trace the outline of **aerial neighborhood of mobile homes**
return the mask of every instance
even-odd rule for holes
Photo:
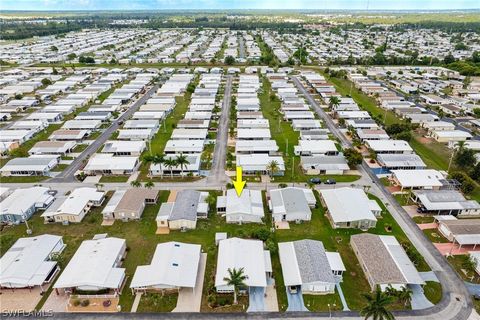
[[[213,318],[244,312],[253,317],[345,317],[431,319],[477,319],[480,280],[480,41],[477,11],[406,13],[359,13],[226,11],[127,12],[117,16],[98,11],[67,15],[45,12],[34,17],[9,12],[0,29],[0,309],[5,316],[44,311],[59,317],[71,314],[115,317],[123,312],[133,318],[152,313],[206,313]],[[435,21],[440,16],[454,23]]]

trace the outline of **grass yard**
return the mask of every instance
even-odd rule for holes
[[[305,307],[309,310],[314,312],[339,311],[343,310],[343,306],[341,302],[340,297],[336,290],[334,294],[322,295],[309,295],[305,294],[303,295],[304,303]]]
[[[433,243],[449,243],[448,239],[447,239],[436,229],[425,229],[427,230],[423,230],[423,232],[428,239]]]
[[[480,284],[480,277],[476,272],[466,271],[463,266],[463,264],[467,256],[465,255],[454,255],[447,257],[447,260],[451,265],[457,272],[463,280],[471,282],[478,284]]]
[[[422,159],[429,168],[440,170],[447,170],[450,157],[450,152],[447,147],[443,144],[433,141],[433,140],[426,143],[421,140],[422,135],[415,134],[413,139],[409,142],[411,146],[415,151]]]
[[[437,282],[431,281],[427,281],[425,286],[423,287],[424,291],[424,293],[427,299],[434,304],[435,304],[439,303],[442,297],[442,291],[441,284]]]
[[[178,297],[178,293],[174,293],[166,294],[162,295],[161,293],[144,293],[141,298],[137,311],[138,312],[152,313],[153,312],[171,312],[176,306]]]
[[[416,216],[414,217],[413,218],[414,222],[418,224],[431,223],[435,222],[433,216]]]
[[[60,172],[67,168],[70,165],[66,164],[57,164],[59,165],[55,166],[55,168],[50,171],[54,172]]]
[[[77,145],[76,145],[74,149],[71,151],[74,153],[80,153],[84,151],[88,146],[88,144],[79,144]]]
[[[101,183],[122,183],[127,182],[130,176],[124,175],[102,175],[102,176],[99,181]]]
[[[0,176],[0,183],[34,183],[43,181],[48,179],[51,177],[45,176]]]

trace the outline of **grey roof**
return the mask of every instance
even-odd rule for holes
[[[323,156],[301,156],[301,163],[303,167],[309,166],[313,166],[322,168],[327,170],[330,169],[341,169],[348,170],[349,168],[346,160],[344,156],[342,155],[331,156],[327,156],[321,155]]]
[[[421,199],[423,205],[427,207],[427,209],[436,209],[441,210],[442,208],[451,209],[480,209],[480,205],[477,201],[473,200],[467,200],[459,191],[453,190],[418,190],[413,193]]]
[[[197,209],[200,197],[200,192],[193,190],[183,190],[178,192],[172,210],[169,220],[187,220],[196,221],[197,217]]]
[[[294,247],[300,273],[301,277],[303,283],[322,282],[334,283],[335,281],[328,259],[325,252],[325,249],[322,242],[320,241],[306,239],[292,242]]]
[[[283,206],[286,214],[290,213],[305,212],[309,213],[310,209],[303,190],[295,188],[283,188],[285,189],[271,190],[270,195],[271,199],[273,208],[281,207]]]
[[[377,157],[378,162],[382,164],[387,167],[421,167],[426,168],[426,165],[423,161],[418,155],[414,154],[378,154]]]
[[[20,157],[9,160],[7,164],[10,165],[49,165],[53,158],[56,158],[53,156],[51,157]]]

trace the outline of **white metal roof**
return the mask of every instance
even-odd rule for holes
[[[266,276],[265,256],[263,246],[263,242],[259,240],[248,240],[237,238],[232,238],[228,239],[222,240],[219,243],[217,262],[217,267],[215,279],[215,286],[225,286],[226,284],[223,278],[228,277],[228,268],[239,270],[240,268],[244,268],[244,273],[249,278],[245,280],[246,286],[261,287],[267,287]]]
[[[97,189],[95,188],[82,187],[74,190],[70,193],[66,199],[59,207],[55,212],[46,212],[41,216],[50,216],[64,214],[76,215],[80,215],[86,206],[90,201],[99,201],[104,197],[104,192],[97,191]]]
[[[129,287],[134,288],[156,286],[182,287],[195,288],[201,252],[201,246],[196,244],[192,244],[177,242],[168,242],[158,244],[150,265],[138,266]]]
[[[443,180],[444,178],[440,172],[436,170],[430,169],[423,169],[419,170],[393,170],[391,171],[403,188],[404,187],[439,187],[444,184],[439,180]]]
[[[43,187],[30,187],[32,188],[16,189],[6,198],[0,203],[0,214],[12,214],[23,215],[23,213],[27,212],[30,208],[36,204],[42,205],[51,203],[55,198],[48,193],[49,188]]]
[[[112,237],[94,240],[84,240],[56,282],[53,288],[64,288],[90,286],[101,288],[118,288],[123,280],[126,269],[116,267],[116,262],[118,257],[124,249],[126,245],[126,240],[117,238]]]
[[[0,285],[11,287],[22,287],[40,285],[46,280],[52,269],[56,266],[56,262],[49,261],[52,253],[61,251],[64,247],[61,236],[45,234],[38,236],[18,239],[10,249],[4,254],[0,260]]]
[[[375,221],[377,220],[371,210],[369,199],[363,190],[349,187],[344,188],[321,190],[321,194],[328,209],[330,215],[334,223],[364,220],[370,220]]]

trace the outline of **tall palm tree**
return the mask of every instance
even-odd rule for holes
[[[245,286],[245,282],[248,278],[248,276],[244,274],[244,268],[237,269],[235,268],[232,269],[228,268],[228,272],[229,276],[224,278],[223,280],[226,281],[227,285],[235,287],[234,288],[234,304],[238,304],[237,298],[238,288],[241,286]]]
[[[183,178],[183,171],[189,163],[188,159],[185,155],[181,154],[176,156],[175,160],[178,166],[179,165],[181,170],[181,174]]]
[[[329,107],[333,109],[333,108],[337,107],[340,103],[340,99],[336,96],[331,96],[329,99]]]
[[[162,166],[165,162],[165,155],[163,154],[156,154],[153,156],[152,163],[155,165],[159,165],[159,167],[161,174],[162,179],[163,177],[163,170]]]
[[[363,294],[364,297],[367,301],[367,305],[360,311],[360,315],[364,316],[366,320],[367,319],[372,318],[375,320],[393,320],[394,318],[393,314],[387,309],[388,305],[392,303],[394,298],[382,292],[379,286],[377,286],[375,291],[370,294]]]
[[[173,166],[174,168],[177,164],[176,160],[171,158],[166,158],[164,162],[165,166],[169,169],[171,178],[173,179]]]
[[[275,160],[273,160],[268,163],[266,168],[269,173],[270,177],[274,177],[272,176],[279,171],[279,165],[277,161]]]

